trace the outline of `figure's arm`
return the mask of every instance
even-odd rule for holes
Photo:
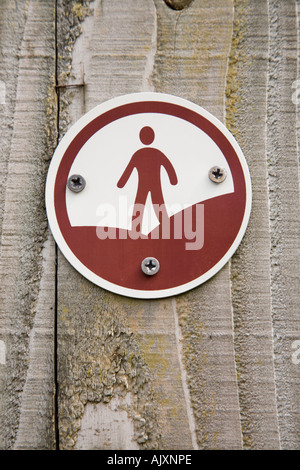
[[[173,166],[166,156],[164,156],[163,165],[169,177],[170,182],[172,185],[176,185],[178,182],[177,176],[175,170]]]
[[[134,161],[134,157],[132,157],[124,172],[118,182],[117,185],[118,188],[123,188],[127,182],[135,166]]]

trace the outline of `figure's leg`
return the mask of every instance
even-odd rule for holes
[[[151,191],[151,197],[154,210],[158,219],[159,219],[160,223],[162,219],[168,218],[163,196],[161,188],[157,189],[156,187],[155,191]]]
[[[160,188],[159,189],[155,188],[157,189],[151,193],[151,197],[153,206],[156,216],[158,219],[160,224],[159,229],[160,227],[160,237],[166,239],[170,238],[170,220],[166,209],[162,192]]]
[[[144,215],[145,206],[148,193],[149,192],[142,189],[138,189],[133,209],[132,218],[132,231],[134,231],[137,233],[141,233],[143,217]]]

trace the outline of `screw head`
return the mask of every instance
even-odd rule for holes
[[[141,268],[144,274],[151,276],[157,274],[160,268],[160,266],[159,262],[156,258],[150,257],[148,257],[144,259],[141,264]]]
[[[209,171],[209,179],[215,183],[222,183],[226,178],[227,174],[226,170],[220,167],[216,166],[213,166]]]
[[[67,183],[67,186],[71,191],[76,193],[80,192],[85,188],[86,182],[84,178],[80,175],[76,174],[69,176]]]

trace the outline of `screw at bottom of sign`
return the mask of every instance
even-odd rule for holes
[[[159,261],[155,258],[151,257],[147,257],[142,261],[141,266],[142,271],[147,275],[151,276],[157,274],[160,268],[160,266]]]

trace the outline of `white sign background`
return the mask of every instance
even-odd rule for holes
[[[79,152],[70,170],[69,177],[73,174],[80,174],[86,179],[86,186],[80,197],[70,191],[66,191],[66,200],[68,215],[72,226],[98,226],[101,222],[102,208],[107,204],[115,207],[117,216],[120,205],[120,198],[126,198],[128,202],[128,207],[133,207],[138,185],[138,177],[136,168],[123,189],[116,188],[118,181],[134,153],[144,146],[139,139],[139,133],[142,127],[151,126],[155,133],[155,139],[150,146],[158,149],[164,153],[171,162],[176,172],[179,184],[172,186],[164,169],[161,173],[161,180],[165,203],[170,216],[182,210],[183,206],[187,207],[214,197],[230,193],[234,191],[232,176],[226,159],[214,141],[196,126],[177,117],[163,114],[148,113],[124,117],[107,125],[91,137]],[[114,217],[114,211],[106,214],[105,225],[130,230],[131,226],[131,213],[126,217]],[[217,165],[227,170],[227,179],[221,184],[212,184],[208,177],[209,168]],[[158,225],[158,220],[154,218],[149,218],[150,226],[143,225],[142,233],[146,235]]]

